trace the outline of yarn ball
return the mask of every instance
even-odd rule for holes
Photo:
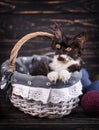
[[[81,100],[81,105],[86,114],[91,115],[99,116],[99,91],[98,91],[92,90],[94,91],[90,91],[84,94]]]
[[[86,90],[88,91],[86,92],[94,90],[99,91],[99,80],[96,80],[98,81],[94,81],[91,85],[88,86]]]
[[[84,68],[82,68],[81,71],[82,75],[81,82],[83,87],[83,91],[86,91],[87,87],[89,87],[89,84],[90,86],[92,82],[91,81],[89,77],[88,71]]]

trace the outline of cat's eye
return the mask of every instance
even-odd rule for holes
[[[60,44],[56,44],[56,48],[59,49],[61,48],[61,45]]]
[[[71,47],[67,47],[65,50],[69,52],[73,49]]]

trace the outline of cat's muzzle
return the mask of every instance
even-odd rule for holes
[[[66,55],[59,55],[57,58],[57,60],[62,62],[66,62],[66,63],[72,60],[72,58]]]

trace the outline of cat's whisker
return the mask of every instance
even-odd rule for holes
[[[59,55],[57,59],[58,60],[66,63],[72,60],[72,58],[66,55],[62,55],[64,54],[60,55]]]

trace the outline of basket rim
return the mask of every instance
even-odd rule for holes
[[[61,81],[57,80],[56,83],[50,81],[47,77],[47,76],[42,75],[34,76],[30,75],[26,73],[22,73],[16,70],[17,71],[13,71],[13,75],[11,77],[11,82],[15,84],[20,84],[20,83],[24,85],[25,85],[26,82],[26,85],[29,80],[31,83],[32,84],[28,86],[31,86],[31,88],[33,83],[35,87],[36,86],[39,84],[36,84],[36,81],[40,83],[42,87],[45,86],[48,88],[50,87],[55,88],[64,88],[69,87],[74,84],[78,82],[80,79],[81,81],[82,76],[81,72],[77,71],[73,72],[70,78],[67,83],[65,83]],[[2,71],[1,71],[3,75],[7,74],[4,72],[8,71],[9,60],[8,60],[6,61],[2,64],[1,70],[2,68]],[[32,59],[29,61],[33,60],[34,57],[35,61],[37,61],[37,59],[35,58],[42,57],[41,55],[34,55],[29,57],[27,55],[27,61],[28,63],[28,59]],[[17,58],[16,59],[17,63],[19,62],[17,61],[22,61],[23,57],[19,57]],[[45,57],[48,61],[48,56],[46,56]],[[3,84],[3,79],[2,82]],[[33,82],[34,80],[34,84]],[[15,82],[16,81],[18,82]]]

